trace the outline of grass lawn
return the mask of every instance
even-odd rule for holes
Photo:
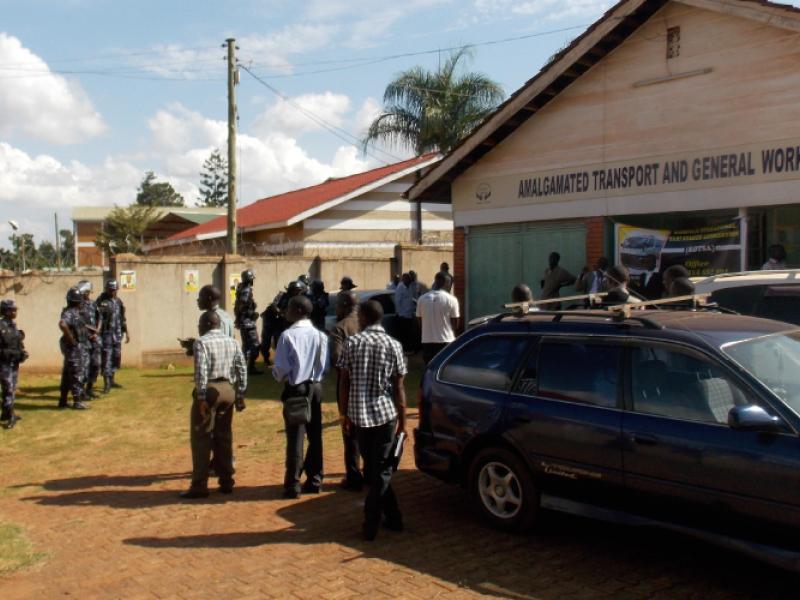
[[[0,477],[0,495],[16,493],[25,484],[49,479],[102,472],[124,463],[136,462],[142,464],[171,455],[185,457],[174,466],[179,470],[189,470],[189,410],[193,385],[191,367],[179,367],[175,369],[142,370],[122,369],[116,378],[124,387],[90,403],[92,409],[85,411],[57,410],[59,379],[55,376],[28,376],[22,371],[16,411],[24,418],[13,431],[0,430],[0,463],[3,467]],[[282,460],[285,442],[279,397],[282,387],[268,374],[251,376],[247,397],[247,409],[234,417],[234,449],[238,461]],[[340,444],[338,413],[335,400],[335,375],[330,374],[324,382],[323,425],[325,442]],[[409,407],[415,407],[422,364],[412,359],[406,385]]]

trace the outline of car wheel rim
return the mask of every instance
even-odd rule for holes
[[[521,484],[513,471],[507,466],[498,462],[489,462],[482,467],[478,477],[478,489],[483,506],[494,516],[503,519],[512,519],[521,511],[523,497]]]

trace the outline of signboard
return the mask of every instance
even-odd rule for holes
[[[467,180],[461,177],[452,184],[454,201],[458,210],[474,210],[478,208],[497,208],[598,198],[700,189],[726,186],[800,179],[800,143],[797,139],[785,141],[648,157],[636,160],[589,164],[560,169]]]
[[[194,293],[198,292],[199,288],[199,270],[192,269],[184,270],[184,291],[187,293]]]
[[[238,286],[241,281],[241,275],[229,275],[229,284],[230,302],[231,302],[230,306],[234,306],[236,298],[236,290]]]
[[[616,262],[627,267],[632,275],[640,275],[660,272],[673,265],[680,264],[687,268],[691,276],[709,276],[722,273],[739,271],[741,267],[741,230],[738,220],[721,224],[689,229],[663,230],[653,230],[634,227],[621,224],[616,224]]]
[[[136,270],[123,270],[120,272],[119,281],[120,289],[124,291],[135,291],[137,283],[136,274]]]

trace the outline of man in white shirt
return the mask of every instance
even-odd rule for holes
[[[460,313],[458,300],[452,295],[445,291],[448,278],[440,271],[435,277],[432,290],[420,297],[417,303],[416,315],[419,319],[422,333],[421,339],[422,343],[423,358],[425,365],[441,350],[451,342],[455,340],[455,333],[459,328]]]
[[[328,341],[326,335],[313,326],[309,318],[313,308],[309,299],[304,296],[294,296],[289,302],[285,317],[292,325],[281,334],[275,349],[273,375],[276,380],[285,382],[282,399],[303,396],[309,397],[311,404],[311,421],[304,425],[285,425],[287,441],[284,498],[297,498],[302,493],[319,493],[323,478],[322,422],[321,415],[322,390],[321,381],[328,366]],[[308,436],[308,449],[303,459],[304,439]],[[307,476],[301,488],[300,480],[303,470]]]

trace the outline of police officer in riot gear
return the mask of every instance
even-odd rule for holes
[[[118,282],[112,279],[106,282],[105,291],[97,298],[97,305],[101,320],[100,334],[102,347],[102,369],[104,381],[104,394],[109,393],[111,388],[117,388],[121,387],[115,380],[115,373],[121,366],[122,339],[124,334],[126,343],[130,343],[126,320],[124,303],[117,297],[118,287]]]
[[[255,369],[255,363],[260,351],[257,327],[258,314],[257,307],[253,294],[254,273],[250,268],[241,273],[241,282],[237,288],[234,308],[235,326],[239,329],[242,340],[243,353],[247,361],[249,374],[260,374],[264,372]]]
[[[61,381],[59,408],[68,408],[67,397],[71,392],[73,400],[72,408],[80,410],[87,409],[87,405],[83,403],[84,391],[83,387],[85,367],[84,360],[84,347],[88,340],[88,332],[81,309],[84,297],[76,287],[69,289],[66,296],[67,307],[62,311],[59,327],[63,333],[60,343],[61,349],[64,359]]]
[[[97,305],[91,298],[93,287],[89,280],[81,280],[76,286],[83,297],[83,302],[81,306],[81,311],[89,333],[87,342],[84,350],[85,372],[85,393],[86,399],[93,399],[98,397],[93,390],[102,366],[102,345],[99,334],[101,319]]]
[[[16,327],[15,321],[17,313],[17,307],[12,299],[0,301],[0,400],[2,400],[2,412],[0,419],[6,422],[5,429],[12,429],[21,418],[16,414],[14,405],[18,379],[19,365],[27,359],[28,355],[23,346],[24,332]]]
[[[289,283],[284,291],[277,294],[270,305],[261,313],[262,321],[262,335],[261,348],[266,364],[269,364],[269,355],[270,347],[276,344],[282,332],[291,325],[285,317],[289,301],[294,296],[307,294],[308,288],[302,275],[298,279]]]

